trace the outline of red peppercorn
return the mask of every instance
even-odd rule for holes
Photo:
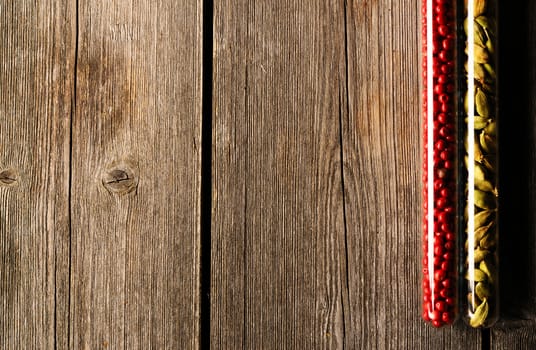
[[[439,179],[443,179],[447,177],[448,173],[449,172],[445,169],[438,169],[437,172],[437,176]]]
[[[444,41],[443,39],[442,45],[443,49],[448,50],[452,50],[454,47],[454,40],[450,39],[445,39]]]
[[[430,319],[428,315],[428,312],[425,310],[423,310],[422,314],[422,318],[426,321],[430,321]]]
[[[453,292],[449,289],[445,289],[447,288],[440,290],[440,296],[444,298],[446,298],[452,296]]]
[[[423,261],[423,318],[438,327],[452,322],[454,317],[453,279],[456,269],[454,258],[455,237],[454,232],[455,223],[456,185],[455,163],[457,165],[456,152],[456,142],[455,97],[454,93],[455,81],[454,71],[455,63],[455,32],[454,9],[452,0],[433,0],[430,8],[430,1],[423,0],[423,22],[422,26],[424,42],[422,47],[424,55],[422,67],[425,85],[422,91],[424,132],[423,177],[423,207],[425,215],[423,222],[425,237],[422,248],[426,255]],[[428,216],[433,216],[434,227],[429,227]],[[428,195],[432,196],[432,205],[428,205]],[[428,187],[428,181],[433,182],[433,189]],[[432,30],[432,39],[428,37],[428,30]],[[427,246],[433,238],[432,250]],[[431,85],[427,85],[431,75],[433,79]],[[431,105],[432,115],[428,115],[428,109]],[[432,133],[429,140],[428,133],[431,128]],[[433,145],[432,150],[428,150],[428,145]],[[433,97],[428,100],[430,92]],[[430,17],[432,22],[427,22]],[[428,124],[431,118],[432,123]],[[432,16],[428,16],[430,11]]]
[[[446,303],[443,301],[439,301],[435,303],[435,308],[439,311],[444,311],[446,307]]]
[[[447,25],[441,25],[438,27],[438,31],[440,35],[445,36],[449,34],[450,30]]]
[[[431,312],[430,318],[435,321],[439,321],[441,318],[441,313],[437,310],[435,310]]]
[[[442,197],[447,198],[451,198],[452,193],[450,189],[448,188],[443,188],[440,193]],[[442,212],[441,214],[447,215],[447,213]],[[447,221],[445,220],[439,220],[442,221]],[[444,153],[446,152],[442,152],[442,154]]]
[[[447,221],[441,225],[441,231],[442,231],[446,233],[451,232],[452,230],[452,229],[450,221]]]
[[[440,140],[435,143],[435,149],[438,151],[443,151],[441,150],[445,149],[446,145],[444,141],[442,140]]]
[[[453,130],[447,125],[448,126],[441,127],[439,131],[439,134],[443,137],[448,137],[448,136],[453,134]],[[443,105],[447,105],[449,104],[445,104]],[[450,109],[450,104],[449,107]]]
[[[445,161],[451,159],[452,155],[449,151],[443,151],[442,153],[441,151],[440,158]]]
[[[448,323],[452,322],[453,321],[453,317],[452,317],[451,313],[447,312],[443,312],[445,313],[442,313],[442,318],[441,318],[443,322]]]
[[[439,75],[438,79],[438,83],[440,84],[444,84],[448,82],[448,79],[446,75],[442,74],[440,75]],[[440,97],[441,97],[442,96],[446,96],[446,94],[441,94]],[[439,98],[439,101],[442,102],[441,99],[441,98]]]
[[[438,220],[441,222],[446,222],[449,218],[449,217],[448,213],[447,213],[443,211],[438,214]],[[447,189],[443,189],[442,192],[445,190]]]
[[[452,58],[452,56],[450,52],[448,51],[444,51],[444,50],[440,52],[438,56],[441,61],[446,62],[451,60]]]
[[[446,207],[448,203],[448,200],[444,198],[439,198],[436,202],[436,206],[441,209],[442,208]]]
[[[439,94],[438,95],[443,93],[447,90],[445,90],[445,86],[443,84],[439,84],[435,86],[434,89],[435,94]],[[439,105],[439,102],[438,103]]]

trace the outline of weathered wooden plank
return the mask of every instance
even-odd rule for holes
[[[420,8],[421,2],[410,0],[384,0],[380,1],[348,1],[347,9],[348,73],[348,113],[342,118],[348,266],[349,306],[346,314],[346,344],[348,349],[480,349],[480,333],[459,325],[455,327],[437,330],[421,321],[420,276],[421,242],[422,232],[420,151],[421,145],[419,96]]]
[[[72,272],[71,344],[73,348],[93,349],[105,347],[117,349],[192,349],[197,347],[199,336],[200,165],[201,125],[202,13],[201,0],[179,1],[107,1],[79,0],[79,40],[76,101],[76,115],[73,120],[72,203]]]
[[[493,329],[491,333],[491,349],[499,350],[522,349],[536,349],[536,338],[535,333],[536,327],[536,323],[534,322],[526,322],[525,326],[518,328],[514,328],[510,327],[506,328],[501,327]]]
[[[216,349],[299,349],[340,348],[344,341],[344,305],[346,297],[344,235],[339,118],[345,93],[344,30],[344,1],[233,1],[215,2],[214,45],[213,195],[211,290],[211,346]]]
[[[0,140],[0,349],[39,349],[66,348],[68,334],[69,218],[68,202],[69,180],[69,132],[74,70],[75,34],[75,13],[74,2],[44,0],[36,3],[32,1],[5,1],[0,3]]]

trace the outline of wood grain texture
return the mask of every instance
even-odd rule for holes
[[[351,349],[480,349],[480,334],[459,324],[454,327],[437,330],[421,321],[420,271],[422,230],[420,151],[422,145],[420,127],[420,44],[420,2],[407,0],[348,1],[347,15],[348,67],[348,113],[342,118],[345,197],[347,221],[349,303],[346,346]]]
[[[76,115],[73,121],[72,184],[72,268],[71,347],[85,349],[109,348],[114,349],[197,349],[199,336],[200,163],[201,127],[202,1],[107,1],[79,0],[79,38],[76,107]]]
[[[536,349],[536,338],[535,334],[536,326],[536,322],[532,322],[525,322],[525,326],[518,328],[494,328],[491,334],[491,349],[496,350],[510,350],[514,349],[525,350]]]
[[[400,3],[395,1],[311,3],[304,6],[292,0],[277,4],[220,3],[216,5],[214,44],[214,86],[216,92],[214,106],[214,194],[212,284],[212,303],[212,343],[215,348],[443,348],[480,348],[480,334],[458,325],[452,329],[434,330],[420,320],[420,298],[415,291],[419,286],[420,246],[419,104],[418,35],[418,3],[408,1]],[[344,179],[341,175],[341,155],[344,160]]]
[[[75,9],[72,2],[46,0],[37,2],[25,1],[0,1],[0,255],[0,349],[49,349],[66,347],[68,336],[69,217],[68,202],[69,180],[69,131],[74,70],[75,34]]]
[[[344,305],[346,296],[343,211],[341,173],[339,116],[345,87],[344,46],[344,9],[342,1],[278,1],[262,2],[228,1],[215,2],[214,50],[213,191],[211,309],[211,327],[212,347],[216,349],[295,349],[338,348],[344,343]]]

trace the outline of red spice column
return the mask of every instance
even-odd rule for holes
[[[456,37],[456,17],[455,0],[423,0],[422,4],[423,90],[423,130],[424,136],[423,175],[424,230],[423,247],[424,253],[423,262],[423,279],[422,283],[423,295],[423,318],[437,327],[452,323],[456,317],[457,299],[456,227],[457,185],[456,96]]]

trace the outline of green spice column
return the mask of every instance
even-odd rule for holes
[[[464,168],[466,179],[465,198],[465,211],[462,225],[465,229],[465,254],[463,288],[465,295],[461,299],[464,304],[462,315],[469,325],[476,328],[489,327],[497,321],[499,313],[498,248],[499,191],[498,186],[498,135],[497,131],[498,115],[497,102],[498,98],[497,79],[497,0],[465,0],[463,9],[465,40],[465,55],[461,55],[463,60],[466,79],[465,94],[461,95],[463,99],[465,127]]]

